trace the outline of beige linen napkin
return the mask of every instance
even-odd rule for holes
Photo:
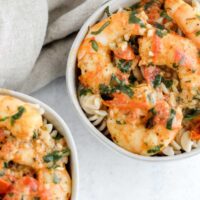
[[[78,31],[84,22],[92,13],[96,9],[106,0],[25,0],[0,0],[0,71],[0,87],[12,89],[28,93],[30,93],[39,89],[60,76],[64,77],[68,53],[77,31]]]

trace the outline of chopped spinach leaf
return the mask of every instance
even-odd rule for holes
[[[10,121],[11,125],[13,126],[16,120],[17,120],[22,116],[25,111],[25,108],[23,106],[19,106],[18,108],[18,112],[15,114],[11,116]]]
[[[161,30],[164,30],[165,28],[162,24],[158,23],[155,23],[155,27]]]
[[[108,21],[106,22],[102,25],[103,26],[99,28],[99,30],[91,32],[92,35],[97,35],[101,33],[106,27],[110,25],[110,23],[112,22]]]
[[[34,130],[33,135],[33,139],[37,139],[38,137],[38,131],[36,130]]]
[[[144,5],[144,9],[147,10],[157,1],[155,0],[151,0],[149,1]]]
[[[156,88],[159,86],[160,86],[160,85],[162,81],[162,76],[158,74],[158,76],[157,74],[153,82],[153,87]]]
[[[4,117],[0,119],[1,123],[3,121],[5,121],[10,117]]]
[[[143,23],[141,19],[136,16],[137,12],[135,11],[131,11],[129,18],[129,23],[132,24],[139,24],[141,28],[145,28],[146,27],[144,23]]]
[[[152,148],[147,151],[148,154],[155,154],[159,153],[161,149],[163,146],[164,145],[158,145]]]
[[[62,135],[58,133],[56,135],[52,137],[54,140],[59,140],[63,138],[63,135]]]
[[[132,61],[127,61],[123,59],[120,59],[117,63],[117,67],[119,68],[121,72],[125,73],[129,72],[132,64]]]
[[[89,88],[82,88],[80,91],[80,96],[86,96],[88,94],[93,94],[92,90]]]
[[[200,115],[200,110],[196,109],[189,109],[185,112],[184,119],[187,120],[191,120]]]
[[[98,45],[96,41],[94,40],[89,41],[91,42],[92,47],[94,51],[98,52]]]
[[[138,9],[142,7],[141,6],[140,2],[139,2],[135,4],[130,7],[132,10]]]
[[[194,34],[197,36],[199,36],[200,35],[200,31],[198,31]]]
[[[99,90],[102,98],[105,100],[109,100],[113,99],[112,93],[113,94],[115,92],[120,91],[125,94],[129,96],[130,97],[134,96],[133,95],[133,92],[130,86],[131,85],[127,85],[124,83],[125,82],[120,80],[113,74],[112,74],[110,82],[110,85],[108,86],[104,84],[100,84],[99,86]]]
[[[168,120],[167,123],[166,128],[170,130],[172,130],[172,126],[174,118],[176,114],[176,111],[173,109],[171,109],[170,115]]]
[[[109,6],[107,6],[104,11],[106,13],[107,17],[110,17],[111,15],[110,11]]]
[[[166,87],[167,88],[171,88],[173,84],[173,80],[169,80],[169,79],[162,78],[162,81]]]
[[[9,168],[9,162],[4,162],[4,168]]]
[[[162,17],[168,20],[168,21],[172,21],[172,18],[168,15],[166,11],[163,10],[160,15]]]
[[[51,162],[55,163],[62,158],[66,156],[69,156],[70,155],[70,151],[69,149],[65,149],[61,151],[54,151],[51,153],[50,153],[43,157],[44,162],[48,163]]]
[[[125,125],[127,123],[124,121],[116,120],[116,123],[120,125]]]
[[[168,34],[168,31],[166,30],[156,29],[156,35],[160,37],[161,38],[162,38]]]
[[[149,129],[153,128],[154,124],[154,119],[157,113],[155,109],[156,108],[153,108],[149,110],[149,113],[151,113],[151,115],[149,119],[147,120],[145,128],[146,127],[148,129]]]

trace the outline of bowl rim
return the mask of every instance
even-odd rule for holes
[[[126,3],[131,2],[132,5],[140,0],[118,0],[118,2],[114,1],[116,0],[111,0],[106,2],[97,9],[85,22],[78,33],[74,41],[70,50],[67,62],[66,69],[66,84],[70,99],[76,110],[81,121],[84,125],[89,131],[91,135],[95,136],[100,142],[114,151],[124,156],[135,159],[140,160],[152,162],[159,162],[174,161],[191,157],[196,155],[200,153],[200,148],[193,149],[191,152],[187,152],[177,155],[172,156],[154,157],[150,157],[144,156],[129,152],[116,144],[110,140],[99,131],[89,120],[82,109],[79,103],[77,96],[77,87],[75,86],[76,78],[75,72],[76,70],[76,61],[77,53],[81,43],[83,40],[87,32],[89,26],[93,24],[97,21],[98,21],[100,16],[102,16],[103,11],[104,13],[105,8],[109,6],[112,10],[112,5],[117,4],[121,5],[122,3]]]
[[[70,150],[72,153],[70,157],[70,161],[71,165],[70,166],[72,182],[72,193],[71,200],[77,200],[78,198],[79,178],[79,164],[77,151],[75,143],[70,130],[68,126],[64,120],[58,115],[56,111],[54,111],[51,107],[39,100],[31,96],[18,92],[15,91],[2,88],[0,88],[0,95],[6,95],[11,96],[26,102],[40,105],[45,111],[46,112],[48,112],[47,117],[49,113],[52,117],[57,119],[58,123],[59,126],[63,128],[63,134],[65,137],[67,144],[70,149]]]

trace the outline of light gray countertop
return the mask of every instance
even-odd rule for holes
[[[78,154],[80,165],[80,200],[162,200],[200,200],[200,155],[188,159],[165,163],[152,163],[130,159],[111,150],[102,144],[88,132],[80,121],[78,116],[72,104],[66,91],[65,78],[60,78],[32,95],[52,107],[65,121],[71,130],[78,150]]]

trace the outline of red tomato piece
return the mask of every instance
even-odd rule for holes
[[[9,190],[11,186],[11,184],[10,183],[6,181],[1,178],[0,179],[0,194],[6,194]]]

